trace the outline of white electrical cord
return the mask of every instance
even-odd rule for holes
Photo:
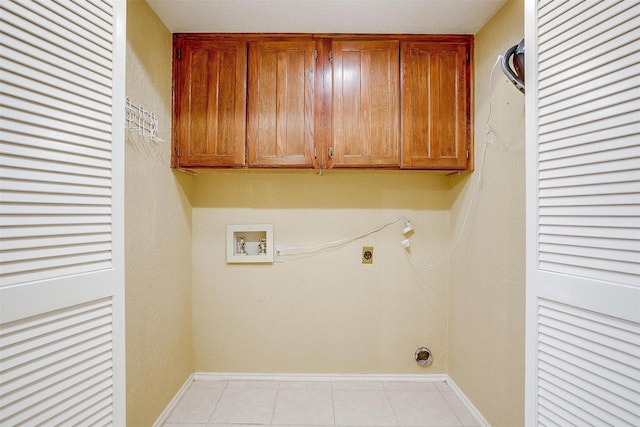
[[[285,256],[295,256],[308,255],[326,250],[335,248],[347,244],[365,237],[380,231],[400,221],[405,221],[405,230],[411,228],[407,231],[414,229],[410,222],[403,215],[393,220],[380,226],[361,234],[351,237],[327,242],[312,246],[290,247],[284,247],[283,249]]]
[[[490,143],[490,135],[496,133],[490,122],[492,113],[493,89],[493,74],[496,67],[502,59],[502,55],[498,55],[496,61],[492,67],[490,74],[489,89],[489,111],[486,122],[487,132],[486,130],[484,143],[476,180],[471,191],[471,196],[464,217],[460,231],[447,252],[435,261],[425,265],[417,265],[411,254],[410,247],[410,243],[408,238],[401,242],[408,260],[418,280],[438,295],[445,296],[447,295],[429,284],[420,274],[420,269],[429,269],[448,260],[456,249],[466,230],[471,212],[480,189],[482,181],[487,148]],[[310,255],[347,244],[365,237],[380,231],[400,221],[405,221],[404,235],[414,230],[412,224],[403,215],[391,221],[364,233],[351,237],[323,243],[314,246],[294,247],[283,247],[285,256],[299,256]]]
[[[482,183],[486,155],[487,149],[490,143],[489,135],[496,133],[490,123],[492,112],[493,88],[493,73],[503,57],[499,54],[490,72],[489,91],[489,111],[486,122],[487,130],[485,134],[485,139],[483,145],[482,155],[480,157],[480,163],[478,169],[477,178],[471,191],[471,195],[464,217],[460,231],[452,244],[446,254],[440,257],[435,261],[426,265],[417,265],[414,261],[409,251],[406,251],[407,256],[414,269],[429,269],[449,259],[457,247],[465,233],[470,215],[474,205]]]

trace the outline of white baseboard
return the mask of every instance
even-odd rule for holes
[[[195,380],[210,381],[307,381],[311,382],[316,381],[399,381],[422,382],[447,382],[448,376],[444,374],[407,375],[401,374],[291,374],[269,373],[219,373],[197,372],[193,374]]]
[[[162,427],[178,403],[182,398],[188,389],[191,384],[195,379],[195,375],[192,373],[178,391],[157,419],[153,424],[152,427]]]
[[[472,415],[480,427],[491,427],[488,422],[449,376],[445,374],[425,374],[421,375],[399,374],[283,374],[251,373],[225,373],[195,372],[190,376],[155,422],[152,427],[161,427],[166,421],[177,404],[186,392],[193,381],[320,381],[372,381],[411,382],[445,382],[461,401],[465,407]]]
[[[447,375],[446,381],[450,388],[457,396],[467,409],[472,415],[480,427],[492,427],[489,423],[467,397],[452,379]]]

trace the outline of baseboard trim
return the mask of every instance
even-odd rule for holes
[[[473,404],[452,379],[447,375],[446,381],[450,388],[457,396],[466,408],[472,415],[480,427],[491,427],[488,421],[484,418],[480,412]]]
[[[492,427],[452,379],[447,374],[425,374],[421,375],[403,374],[297,374],[253,373],[226,373],[204,372],[196,372],[191,374],[155,422],[152,427],[161,427],[167,420],[173,410],[193,381],[321,381],[381,381],[404,382],[445,382],[456,395],[471,414],[480,427]]]
[[[404,375],[405,374],[292,374],[270,373],[221,373],[197,372],[193,374],[195,380],[208,381],[303,381],[396,381],[419,382],[447,382],[448,376],[444,374]]]
[[[187,391],[190,386],[195,380],[195,374],[191,373],[189,376],[181,387],[160,415],[153,424],[152,427],[162,427],[179,402]]]

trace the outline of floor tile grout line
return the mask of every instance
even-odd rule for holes
[[[463,420],[460,417],[455,409],[451,404],[444,394],[442,390],[438,389],[438,391],[446,404],[459,422],[460,426],[464,426]],[[448,391],[451,391],[450,387],[448,387]],[[454,397],[459,400],[457,396]]]
[[[385,397],[394,416],[396,426],[400,426],[400,422],[398,416],[394,407],[392,404],[391,400],[389,399],[388,390],[385,389],[386,390],[383,390]],[[383,387],[384,389],[384,384],[383,383]]]
[[[270,426],[272,426],[274,421],[276,408],[278,401],[278,397],[280,392],[281,382],[278,382],[276,390],[276,394],[275,399],[273,405],[270,422],[269,423]]]
[[[225,381],[226,382],[220,382],[224,384],[222,388],[220,395],[217,400],[210,413],[206,425],[211,424],[212,424],[212,421],[213,415],[218,406],[222,400],[222,398],[224,394],[228,387],[229,383]]]

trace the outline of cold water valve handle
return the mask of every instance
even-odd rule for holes
[[[506,51],[502,58],[501,67],[503,71],[508,78],[516,87],[519,91],[520,90],[524,95],[525,91],[524,59],[524,52],[525,48],[524,39],[514,46],[513,46]],[[509,60],[513,55],[513,63],[515,70],[511,69]]]

